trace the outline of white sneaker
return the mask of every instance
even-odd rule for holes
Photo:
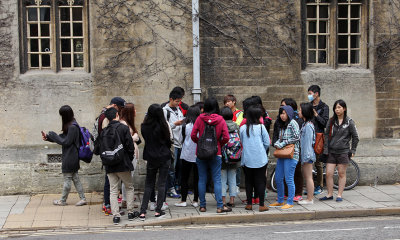
[[[306,200],[302,200],[298,202],[298,204],[303,205],[312,205],[313,204],[313,200],[310,201]]]
[[[81,200],[74,205],[76,206],[82,206],[87,204],[88,203],[84,200]]]
[[[169,208],[168,204],[165,202],[164,202],[162,208],[160,209],[164,211]]]
[[[156,206],[156,202],[150,202],[150,211],[155,211]]]
[[[198,202],[193,202],[191,205],[196,208],[199,206]]]
[[[240,193],[240,188],[241,187],[237,186],[237,193]]]
[[[180,202],[173,204],[178,207],[186,207],[187,205],[187,203],[185,202]]]

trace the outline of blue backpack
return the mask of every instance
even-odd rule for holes
[[[87,163],[90,163],[92,159],[93,155],[93,152],[90,147],[90,143],[91,135],[89,131],[84,127],[81,127],[76,123],[73,124],[78,127],[80,131],[79,137],[80,141],[80,144],[78,148],[78,158],[83,161]]]

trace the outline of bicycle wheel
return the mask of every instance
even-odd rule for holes
[[[359,167],[357,163],[351,159],[350,160],[350,161],[346,171],[346,182],[344,190],[349,190],[353,188],[358,184],[360,177],[360,172]],[[339,177],[336,168],[333,177],[333,184],[335,189],[338,189],[338,183]]]
[[[277,192],[277,188],[275,178],[275,169],[274,169],[271,175],[270,183],[271,187],[271,189],[275,192]]]

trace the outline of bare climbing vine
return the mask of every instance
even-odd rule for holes
[[[377,17],[374,18],[374,22],[371,24],[375,24],[377,30],[384,29],[385,33],[381,32],[377,33],[376,45],[375,76],[378,78],[377,83],[377,87],[381,88],[385,85],[390,77],[393,77],[393,73],[400,68],[400,0],[382,0],[377,4],[381,4],[381,10],[387,11],[385,15],[381,14],[377,16],[383,15],[386,19],[380,19]]]
[[[121,72],[117,70],[121,67],[132,69],[129,79],[141,79],[145,81],[155,75],[165,73],[170,69],[174,69],[180,66],[187,66],[191,68],[192,55],[191,46],[191,23],[192,11],[191,0],[93,0],[96,10],[96,28],[104,35],[105,46],[113,50],[113,54],[109,56],[101,75],[99,83],[106,81],[110,77],[116,77]],[[199,14],[200,22],[200,37],[202,56],[202,65],[207,64],[207,48],[222,46],[237,48],[256,65],[265,65],[266,56],[283,55],[291,61],[300,55],[300,47],[297,41],[299,30],[295,28],[296,14],[295,0],[273,0],[257,1],[221,0],[201,0]],[[238,61],[242,57],[240,53],[234,52],[230,61]],[[220,64],[214,61],[208,68],[212,68]],[[185,78],[190,75],[186,74]]]

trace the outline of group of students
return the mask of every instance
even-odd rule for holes
[[[175,87],[170,93],[168,103],[150,105],[140,129],[144,142],[143,159],[147,161],[145,187],[140,212],[133,211],[134,201],[133,175],[139,157],[138,146],[141,142],[135,124],[136,111],[134,105],[118,97],[113,98],[97,119],[93,132],[94,138],[100,139],[94,150],[95,154],[100,154],[102,159],[108,157],[103,155],[119,153],[121,161],[114,165],[105,165],[106,173],[104,191],[104,212],[114,214],[113,223],[118,225],[121,216],[118,203],[119,185],[122,180],[122,194],[126,204],[129,221],[138,218],[145,221],[150,201],[150,210],[155,210],[155,217],[162,217],[167,207],[166,196],[182,198],[174,205],[178,207],[186,207],[190,185],[189,180],[192,175],[192,188],[194,195],[192,206],[199,207],[200,212],[207,212],[206,190],[211,178],[217,204],[217,213],[230,212],[235,205],[235,199],[240,182],[241,170],[244,172],[246,193],[246,210],[251,210],[254,204],[258,204],[260,212],[267,211],[269,207],[292,208],[295,200],[300,204],[313,204],[314,193],[320,193],[323,186],[322,169],[322,162],[326,162],[326,179],[328,194],[319,200],[333,200],[333,172],[337,166],[339,175],[339,187],[336,201],[342,201],[342,195],[346,179],[346,169],[350,157],[354,156],[358,141],[357,130],[353,120],[348,117],[346,103],[342,100],[335,101],[333,108],[333,117],[329,119],[329,107],[320,100],[321,89],[315,84],[308,89],[308,102],[301,103],[298,112],[296,102],[290,98],[283,99],[274,126],[272,142],[269,133],[272,121],[264,107],[259,96],[249,97],[243,101],[243,111],[236,109],[236,98],[232,95],[224,96],[224,107],[220,109],[217,100],[211,97],[190,107],[182,102],[185,93],[181,87]],[[54,205],[65,205],[73,181],[81,199],[76,205],[80,206],[86,204],[84,193],[77,173],[79,169],[78,147],[80,139],[79,129],[70,106],[62,106],[59,112],[62,118],[62,134],[58,135],[54,132],[42,133],[43,139],[62,145],[62,171],[64,175],[64,184],[62,198],[54,201]],[[277,153],[292,146],[292,153],[287,157],[278,157],[275,171],[278,197],[276,202],[266,206],[265,199],[268,158],[271,145]],[[315,154],[316,140],[323,141],[324,146],[322,154]],[[104,146],[117,141],[120,146],[113,151],[105,151]],[[315,188],[312,174],[313,164],[316,165],[318,175]],[[306,181],[307,199],[303,200],[303,176]],[[209,157],[202,157],[210,148],[213,152]],[[229,187],[229,199],[225,198]]]

